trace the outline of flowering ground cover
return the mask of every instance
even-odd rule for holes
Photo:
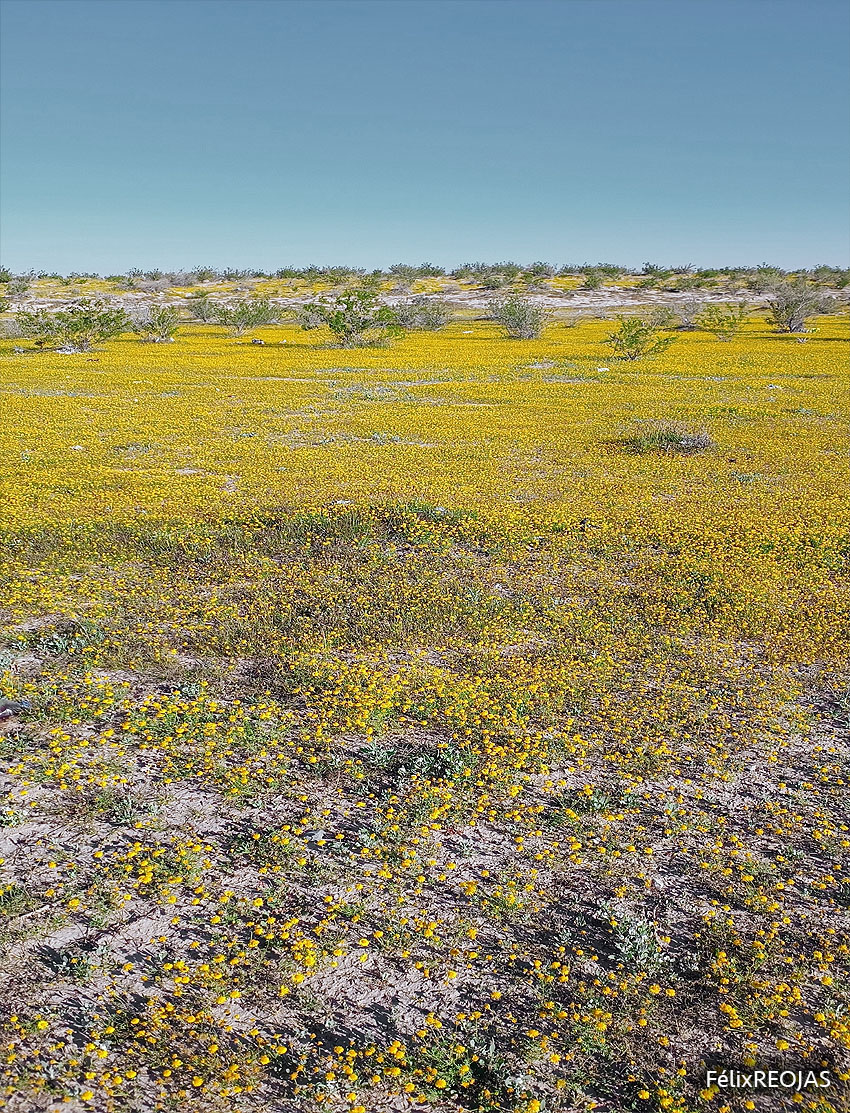
[[[729,343],[689,332],[652,360],[617,363],[602,344],[611,324],[552,325],[540,340],[510,341],[479,320],[406,337],[389,348],[333,349],[322,332],[270,327],[239,341],[208,325],[184,329],[172,346],[119,338],[88,354],[1,350],[0,753],[2,760],[2,1107],[11,1113],[152,1111],[557,1111],[843,1110],[850,1067],[848,716],[847,318],[834,316],[806,336],[776,335],[757,320]],[[796,1093],[731,1093],[706,1083],[710,1061],[831,1068],[833,1087]]]

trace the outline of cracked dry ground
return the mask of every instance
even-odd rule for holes
[[[11,1113],[38,1111],[255,1111],[654,1110],[847,1108],[840,1091],[744,1097],[705,1088],[707,1061],[829,1064],[848,1077],[848,678],[838,667],[783,658],[774,632],[741,640],[697,577],[663,578],[658,544],[622,551],[619,538],[589,542],[582,526],[509,533],[475,515],[418,506],[234,519],[194,538],[144,527],[85,536],[98,560],[63,580],[65,607],[34,617],[7,611],[2,646],[3,869],[3,1107]],[[18,558],[35,586],[63,564],[69,538],[21,540]]]

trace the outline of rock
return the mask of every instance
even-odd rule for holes
[[[14,699],[4,698],[0,699],[0,720],[4,720],[19,715],[23,712],[31,710],[32,705],[30,700],[26,698]]]

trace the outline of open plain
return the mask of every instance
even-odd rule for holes
[[[842,1110],[850,1065],[848,554],[846,312],[818,318],[813,333],[777,334],[757,312],[730,342],[689,330],[654,358],[619,362],[605,346],[610,320],[554,320],[537,340],[509,340],[468,301],[463,316],[437,332],[412,332],[386,347],[336,348],[325,331],[265,326],[236,339],[217,325],[184,324],[172,344],[145,344],[127,334],[71,355],[4,341],[0,353],[0,694],[4,793],[0,906],[5,1021],[0,1105],[6,1110],[105,1113],[157,1110],[370,1113],[397,1111]],[[706,1084],[711,1061],[739,1067],[753,1061],[833,1069],[831,1089],[747,1095]],[[699,431],[700,452],[657,434],[663,429]]]

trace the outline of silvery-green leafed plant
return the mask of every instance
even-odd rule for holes
[[[547,319],[546,311],[542,307],[519,295],[492,299],[489,306],[490,318],[500,324],[510,338],[517,339],[534,339],[540,336]]]
[[[280,309],[267,299],[239,299],[218,304],[214,309],[212,319],[230,329],[233,334],[240,335],[249,330],[277,323],[280,318]]]
[[[747,306],[743,302],[737,305],[717,304],[705,305],[695,318],[695,323],[700,329],[712,333],[719,340],[728,342],[732,340],[740,331],[747,318]]]
[[[70,305],[66,309],[51,313],[43,309],[30,312],[23,311],[16,314],[15,320],[19,331],[24,336],[32,338],[37,348],[57,347],[60,351],[75,352],[89,351],[97,343],[118,335],[130,328],[130,323],[124,310],[93,299],[84,299]]]
[[[834,299],[825,296],[818,290],[802,279],[790,282],[782,282],[774,286],[768,302],[770,315],[778,331],[794,333],[805,331],[808,319],[816,315],[828,312],[834,304]]]
[[[418,296],[396,306],[395,310],[400,324],[405,329],[425,331],[437,331],[448,323],[452,318],[452,310],[450,304],[443,299]]]
[[[173,306],[151,305],[132,318],[132,329],[146,341],[156,343],[171,342],[179,326],[180,316],[179,310]]]
[[[210,298],[206,291],[200,291],[197,293],[189,295],[186,302],[187,307],[194,318],[204,323],[212,323],[217,320],[218,304]]]
[[[603,342],[611,347],[618,358],[631,361],[661,353],[673,343],[674,338],[661,336],[659,327],[650,321],[640,317],[625,317],[619,316],[620,327]]]

